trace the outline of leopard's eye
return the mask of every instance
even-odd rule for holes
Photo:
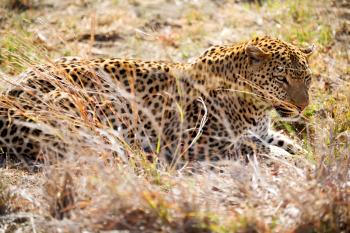
[[[288,81],[286,77],[282,76],[276,76],[276,79],[278,82],[288,84]]]

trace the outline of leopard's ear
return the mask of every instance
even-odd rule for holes
[[[304,48],[302,48],[300,49],[303,54],[307,57],[309,57],[316,49],[316,47],[313,43],[311,46]]]
[[[260,63],[271,58],[271,54],[263,51],[263,50],[253,45],[248,44],[245,50],[251,62],[251,63],[256,64]]]

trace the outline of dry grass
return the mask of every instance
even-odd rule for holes
[[[115,132],[97,120],[90,120],[81,116],[86,116],[86,110],[95,103],[88,102],[86,90],[65,85],[43,103],[47,108],[37,106],[37,112],[19,112],[35,119],[37,123],[30,127],[45,127],[47,132],[57,136],[64,142],[67,156],[53,164],[44,164],[40,172],[30,173],[14,169],[0,168],[0,231],[9,232],[20,230],[27,232],[93,232],[119,230],[132,232],[350,232],[350,192],[349,181],[350,130],[349,23],[346,19],[346,2],[294,1],[261,1],[262,5],[243,2],[215,1],[172,2],[159,0],[155,1],[74,1],[25,1],[29,9],[22,11],[0,8],[0,15],[1,45],[0,60],[1,76],[13,82],[13,76],[38,63],[47,63],[52,59],[63,55],[129,57],[183,61],[190,57],[194,57],[211,44],[233,42],[248,38],[256,34],[269,34],[297,43],[315,43],[319,50],[310,62],[315,73],[311,93],[312,100],[304,115],[304,121],[297,123],[278,123],[278,127],[292,135],[303,143],[309,165],[300,167],[284,161],[277,161],[271,168],[254,160],[247,165],[236,162],[223,162],[220,173],[210,171],[207,163],[194,164],[198,172],[194,173],[190,166],[176,171],[161,163],[149,162],[146,155],[138,150],[116,142]],[[62,111],[56,97],[68,92],[80,110],[80,117]],[[19,109],[29,100],[1,99]],[[50,139],[45,148],[51,162],[56,152]],[[124,148],[129,156],[129,160],[113,156],[120,146]],[[90,34],[96,35],[94,41],[89,38]],[[74,92],[66,91],[73,88]]]

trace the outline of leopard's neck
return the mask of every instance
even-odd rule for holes
[[[185,69],[190,76],[192,80],[204,85],[206,90],[227,90],[236,94],[239,93],[243,93],[246,97],[250,95],[249,99],[253,99],[260,107],[268,108],[270,104],[264,99],[264,94],[259,91],[259,87],[257,87],[251,82],[248,71],[248,67],[249,61],[245,51],[246,46],[249,42],[239,43],[239,44],[224,46],[215,46],[207,50],[192,63],[188,65]]]
[[[245,52],[245,48],[247,43],[239,43],[239,44],[223,46],[215,46],[208,49],[191,64],[192,69],[204,75],[215,77],[235,82],[239,78],[246,78],[247,73],[246,72],[248,61],[247,56]]]

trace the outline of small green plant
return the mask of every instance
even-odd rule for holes
[[[303,114],[305,117],[309,118],[313,116],[314,116],[318,109],[319,109],[317,105],[313,104],[310,105],[305,108],[307,109],[304,109]]]
[[[6,34],[0,38],[0,67],[6,72],[13,75],[18,74],[23,71],[32,64],[40,62],[46,54],[45,49],[39,44],[35,44],[34,39],[31,34],[23,30],[18,29],[20,30],[15,33],[17,34],[12,33]]]
[[[332,42],[333,38],[332,31],[329,25],[321,25],[319,28],[318,33],[317,31],[318,36],[318,40],[317,41],[320,45],[325,46],[329,45]]]

